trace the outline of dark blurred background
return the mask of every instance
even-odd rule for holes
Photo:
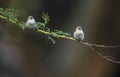
[[[36,31],[26,30],[25,31],[21,30],[18,26],[14,25],[13,25],[2,20],[0,20],[0,77],[120,77],[120,64],[113,63],[106,60],[97,55],[85,46],[78,44],[77,42],[63,39],[58,39],[56,40],[57,44],[52,44],[52,43],[49,39],[48,41],[48,36],[37,32]],[[5,8],[7,8],[11,6],[19,10],[20,18],[20,20],[26,22],[27,16],[31,15],[35,18],[37,22],[42,20],[41,15],[42,11],[48,13],[50,17],[50,21],[48,25],[46,26],[52,29],[52,30],[57,29],[62,30],[66,32],[73,33],[75,29],[78,25],[83,25],[83,29],[85,33],[85,41],[92,43],[108,45],[119,45],[120,43],[120,21],[120,1],[118,0],[0,0],[0,7]],[[103,54],[107,56],[111,56],[116,57],[120,62],[120,48],[113,49],[105,48],[97,48],[96,50]]]

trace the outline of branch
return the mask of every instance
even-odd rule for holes
[[[52,40],[54,44],[55,43],[54,39],[52,37],[65,39],[74,41],[78,41],[74,38],[72,37],[74,36],[72,36],[68,33],[58,30],[52,31],[50,29],[46,27],[45,27],[48,22],[49,22],[49,18],[48,14],[45,14],[43,13],[42,17],[44,21],[44,23],[40,22],[37,22],[37,27],[38,25],[39,30],[36,31],[44,34],[47,35],[48,35],[51,40],[51,42]],[[12,9],[14,8],[9,8],[5,10],[4,11],[1,7],[0,9],[0,19],[4,20],[5,21],[18,26],[24,30],[25,28],[25,22],[19,21],[18,22],[16,10]],[[94,44],[86,42],[80,42],[80,44],[82,44],[88,47],[89,48],[95,53],[108,61],[110,61],[114,63],[120,63],[119,61],[112,60],[115,58],[108,56],[110,57],[106,56],[105,56],[95,50],[93,47],[106,48],[120,48],[120,45],[116,46],[112,46],[102,45]],[[44,29],[46,28],[47,30]]]
[[[14,21],[4,16],[0,15],[0,19],[2,19],[13,24],[18,25],[16,22],[17,21]]]
[[[77,40],[72,37],[67,36],[63,35],[56,34],[55,32],[49,32],[42,30],[37,30],[38,32],[48,35],[50,35],[56,38],[61,38],[71,40],[76,41],[74,40]]]
[[[106,60],[114,63],[120,63],[120,61],[117,61],[113,59],[117,59],[116,58],[109,56],[105,56],[98,52],[92,47],[90,46],[86,46],[92,50],[92,52],[93,52],[100,56]]]
[[[120,45],[116,46],[111,46],[103,45],[93,44],[85,42],[81,42],[81,44],[82,44],[94,47],[105,48],[120,48]]]
[[[70,40],[75,41],[77,41],[75,38],[68,36],[56,34],[54,36],[54,32],[52,33],[46,31],[40,30],[38,30],[38,32],[48,35],[50,35],[57,38],[61,38]],[[120,48],[119,44],[118,46],[111,46],[103,45],[93,44],[86,42],[80,42],[81,44],[94,47],[107,48]]]

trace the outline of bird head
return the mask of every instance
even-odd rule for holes
[[[82,28],[83,27],[79,26],[75,29],[78,30],[82,30]]]
[[[28,19],[29,20],[30,19],[34,19],[33,16],[29,16]]]

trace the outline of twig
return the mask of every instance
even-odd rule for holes
[[[106,48],[120,48],[120,45],[116,46],[109,46],[103,45],[93,44],[85,42],[80,43],[82,44],[95,47]]]
[[[93,52],[100,56],[106,60],[114,63],[120,63],[120,61],[117,61],[113,60],[113,57],[107,56],[105,56],[98,52],[92,47],[90,46],[86,46],[92,50],[92,52]],[[114,57],[114,59],[115,59],[115,58]]]
[[[18,25],[17,22],[10,19],[4,16],[0,15],[0,18],[13,24]]]
[[[67,39],[75,41],[76,40],[72,37],[70,37],[63,35],[55,34],[55,36],[52,32],[48,32],[43,30],[38,30],[38,32],[48,35],[50,35],[54,37],[59,38]]]

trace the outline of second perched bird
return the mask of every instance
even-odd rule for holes
[[[29,28],[38,29],[35,19],[34,20],[33,16],[29,16],[26,22],[26,27]]]
[[[79,41],[83,41],[84,39],[84,33],[81,26],[78,26],[76,29],[76,30],[73,35],[75,39],[77,39]]]

